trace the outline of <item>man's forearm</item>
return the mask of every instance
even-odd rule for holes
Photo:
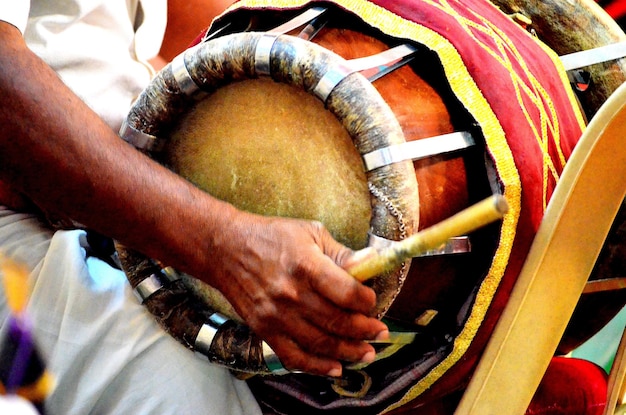
[[[209,211],[220,209],[222,218],[231,208],[223,203],[208,197],[178,177],[129,146],[75,95],[67,88],[49,67],[27,49],[18,31],[10,25],[0,23],[0,89],[3,95],[3,104],[0,108],[0,123],[3,127],[0,142],[0,177],[28,196],[44,210],[65,215],[89,227],[122,241],[129,246],[142,248],[145,253],[167,261],[163,256],[176,255],[175,243],[166,250],[154,238],[156,234],[165,239],[175,238],[175,232],[185,232],[178,224],[191,223],[178,216],[187,214],[182,206],[204,206],[207,210],[206,220],[197,226],[209,227],[218,219],[217,215],[209,215]]]

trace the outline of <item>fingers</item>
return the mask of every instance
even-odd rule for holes
[[[281,307],[281,312],[271,317],[266,316],[262,320],[263,324],[257,325],[254,331],[270,345],[279,358],[285,368],[314,374],[330,376],[341,376],[341,362],[371,362],[375,357],[375,349],[369,344],[359,339],[348,338],[339,336],[319,327],[305,316],[298,316],[297,311],[289,312]],[[370,337],[374,339],[382,334],[379,333]],[[384,336],[389,335],[385,328]]]
[[[276,281],[276,286],[268,289],[274,299],[281,298],[280,305],[275,311],[282,310],[284,314],[273,316],[266,315],[261,319],[267,326],[268,331],[276,332],[279,327],[282,334],[274,340],[277,344],[271,344],[271,336],[265,337],[281,359],[285,367],[328,376],[340,375],[341,362],[371,362],[375,357],[374,348],[363,340],[383,339],[388,337],[388,330],[385,324],[369,315],[376,302],[376,297],[373,290],[360,284],[338,267],[327,257],[321,257],[316,262],[298,261],[299,267],[292,273],[298,282],[308,281],[311,288],[303,290],[289,290],[287,281]],[[307,264],[317,264],[316,272],[308,268]],[[284,320],[286,310],[292,310]]]
[[[341,374],[341,362],[370,362],[375,356],[374,348],[366,341],[389,337],[386,325],[370,315],[376,306],[376,295],[373,290],[357,281],[337,264],[349,263],[353,256],[352,251],[334,240],[321,224],[312,222],[254,217],[245,227],[246,238],[234,245],[233,238],[225,239],[230,249],[221,251],[221,276],[227,275],[229,283],[218,286],[255,333],[270,345],[286,368],[320,375],[337,376]]]
[[[323,258],[319,261],[316,270],[310,268],[315,266],[313,262],[308,261],[299,263],[298,268],[293,271],[294,276],[301,280],[307,281],[310,288],[317,296],[330,302],[330,306],[337,308],[368,315],[372,312],[376,304],[376,295],[373,290],[357,281],[343,270],[339,268],[328,259]],[[308,304],[309,307],[315,304]],[[319,303],[318,306],[323,307]]]
[[[250,316],[248,322],[254,330],[272,346],[285,366],[289,368],[324,374],[333,367],[337,368],[337,361],[356,362],[369,362],[374,356],[374,348],[363,340],[386,338],[389,334],[386,325],[375,318],[343,309],[330,302],[311,289],[306,290],[290,289],[287,281],[271,283],[267,288],[268,297],[255,301],[254,314]],[[313,356],[327,363],[318,368],[311,364]]]
[[[302,315],[309,322],[325,332],[339,337],[358,340],[370,340],[381,336],[381,332],[386,332],[387,326],[376,318],[369,316],[375,301],[375,295],[370,288],[365,287],[367,294],[372,294],[373,298],[372,306],[368,305],[363,307],[362,311],[355,306],[351,310],[336,303],[329,300],[322,290],[315,289],[302,295],[299,300]],[[326,288],[332,291],[326,284],[322,284]],[[340,284],[335,284],[336,288]],[[352,286],[351,281],[348,285]]]
[[[297,370],[309,373],[330,376],[340,376],[342,366],[340,362],[350,362],[369,363],[373,361],[376,355],[375,350],[370,344],[358,340],[342,338],[330,335],[325,331],[312,324],[299,322],[301,324],[287,324],[281,332],[268,336],[266,340],[272,347],[279,357],[284,366],[290,370]],[[296,322],[295,318],[291,320],[292,322]]]
[[[375,251],[367,249],[356,253],[334,240],[328,231],[319,222],[311,222],[311,231],[321,249],[321,255],[313,258],[309,261],[303,260],[298,263],[299,269],[297,269],[303,276],[319,274],[323,277],[311,279],[312,287],[324,297],[328,299],[340,307],[356,311],[362,313],[369,314],[376,304],[376,294],[371,288],[367,287],[342,270],[338,266],[345,268],[357,261],[361,260],[365,257],[375,254]]]
[[[333,377],[339,377],[342,373],[342,366],[340,362],[333,359],[321,357],[313,354],[309,354],[300,348],[299,344],[295,342],[290,338],[286,336],[277,336],[266,340],[272,347],[274,351],[279,357],[283,366],[290,371],[299,371],[311,374]]]
[[[368,247],[352,253],[352,255],[348,257],[339,264],[342,268],[347,270],[356,265],[362,262],[372,258],[376,256],[378,251],[373,247]]]

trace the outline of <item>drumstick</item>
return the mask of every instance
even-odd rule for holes
[[[358,280],[362,282],[392,270],[406,260],[429,250],[435,249],[441,246],[450,238],[469,233],[479,228],[502,218],[508,210],[508,205],[505,198],[501,195],[494,195],[465,209],[454,215],[401,241],[392,243],[393,245],[362,261],[348,268],[347,271]]]

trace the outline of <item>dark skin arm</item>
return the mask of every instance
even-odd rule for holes
[[[339,375],[341,369],[340,360],[355,361],[372,359],[373,348],[363,340],[386,334],[386,325],[368,316],[375,303],[375,293],[350,277],[340,266],[351,259],[352,252],[332,239],[325,229],[314,222],[263,217],[243,212],[204,193],[123,142],[108,126],[62,83],[53,71],[27,48],[18,29],[0,21],[0,88],[3,104],[0,108],[0,124],[3,130],[0,140],[0,179],[47,211],[64,215],[145,254],[201,279],[221,290],[251,328],[272,346],[286,367],[319,374]]]

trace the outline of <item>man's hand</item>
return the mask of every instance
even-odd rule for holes
[[[231,230],[226,230],[215,242],[212,254],[217,262],[217,273],[208,281],[222,291],[251,328],[273,348],[286,368],[324,375],[338,376],[342,373],[340,361],[359,362],[371,361],[375,358],[374,348],[363,340],[387,337],[388,331],[383,323],[369,316],[376,303],[375,292],[355,280],[340,267],[352,258],[352,251],[335,241],[320,223],[287,219],[267,218],[243,213],[233,225]]]

